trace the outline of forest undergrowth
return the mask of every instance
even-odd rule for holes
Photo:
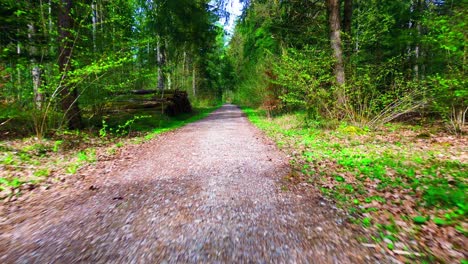
[[[46,189],[59,182],[65,182],[78,173],[80,169],[86,165],[93,164],[101,160],[108,160],[120,152],[123,147],[133,144],[140,144],[162,133],[170,131],[205,117],[220,106],[196,108],[192,114],[185,114],[175,117],[169,117],[158,113],[148,114],[138,114],[122,116],[113,115],[98,128],[81,131],[77,130],[73,131],[66,130],[53,133],[46,138],[26,137],[9,138],[0,140],[0,202],[10,202],[21,198],[24,193],[36,188]]]
[[[390,123],[372,131],[343,123],[330,128],[325,122],[318,122],[304,126],[305,115],[300,113],[286,114],[268,118],[264,111],[245,108],[245,112],[251,121],[276,141],[277,145],[291,156],[291,165],[298,172],[288,176],[285,180],[293,182],[307,182],[349,213],[351,222],[367,230],[370,235],[361,241],[364,246],[392,254],[404,263],[466,263],[468,226],[466,219],[468,209],[466,196],[468,159],[467,152],[468,138],[445,133],[442,125],[421,126],[398,123]]]

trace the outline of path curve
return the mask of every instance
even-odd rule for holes
[[[29,210],[35,211],[34,216],[21,219],[21,212],[4,224],[1,239],[3,244],[0,254],[0,263],[224,263],[371,263],[369,253],[356,241],[354,233],[348,229],[341,218],[313,192],[302,194],[281,190],[281,181],[289,172],[288,159],[247,120],[235,105],[225,105],[204,119],[162,136],[158,139],[141,145],[127,161],[99,166],[89,171],[93,188],[71,193],[67,196],[40,202]]]

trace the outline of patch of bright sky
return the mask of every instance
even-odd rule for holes
[[[243,5],[240,1],[241,0],[231,0],[227,2],[226,11],[230,13],[229,19],[226,24],[225,26],[225,30],[227,31],[229,35],[232,35],[234,30],[236,21],[238,18],[242,13]],[[226,22],[225,19],[221,22]]]
[[[219,24],[223,26],[227,34],[225,38],[225,42],[227,46],[227,44],[233,35],[237,19],[242,13],[243,5],[245,4],[241,3],[241,0],[233,0],[221,1],[211,0],[211,5],[212,3],[214,7],[216,4],[220,4],[220,2],[224,3],[223,10],[227,13],[228,17],[222,15],[219,20]]]

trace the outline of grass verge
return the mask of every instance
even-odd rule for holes
[[[0,141],[0,201],[11,201],[17,199],[26,191],[39,187],[47,188],[55,183],[64,181],[78,172],[81,167],[89,164],[93,164],[102,159],[109,159],[120,151],[123,146],[130,144],[140,144],[162,133],[177,129],[189,123],[202,119],[220,106],[195,109],[193,113],[173,117],[169,117],[158,114],[150,114],[144,113],[129,115],[114,116],[104,121],[101,128],[85,132],[81,131],[63,131],[55,133],[52,137],[39,140],[33,137]]]
[[[354,223],[368,229],[372,240],[362,241],[363,245],[386,251],[405,263],[434,263],[466,263],[467,227],[466,217],[468,209],[466,191],[468,171],[467,138],[450,136],[431,127],[409,126],[398,124],[390,124],[377,131],[367,131],[342,123],[335,129],[319,128],[327,125],[317,123],[314,127],[304,127],[304,115],[299,113],[283,115],[269,119],[261,111],[250,109],[243,109],[251,121],[275,140],[279,147],[292,156],[291,165],[300,172],[304,180],[310,182],[325,195],[331,198],[341,207],[349,212]]]

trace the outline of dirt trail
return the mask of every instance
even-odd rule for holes
[[[88,169],[85,187],[68,189],[56,197],[49,195],[7,216],[6,221],[0,225],[0,263],[174,263],[178,262],[203,263],[246,263],[376,263],[362,245],[355,240],[356,234],[348,228],[342,219],[312,191],[301,193],[281,190],[281,180],[289,171],[287,158],[246,119],[238,108],[232,105],[225,105],[205,119],[191,124],[135,148],[129,157],[118,163],[99,163],[93,168]]]

